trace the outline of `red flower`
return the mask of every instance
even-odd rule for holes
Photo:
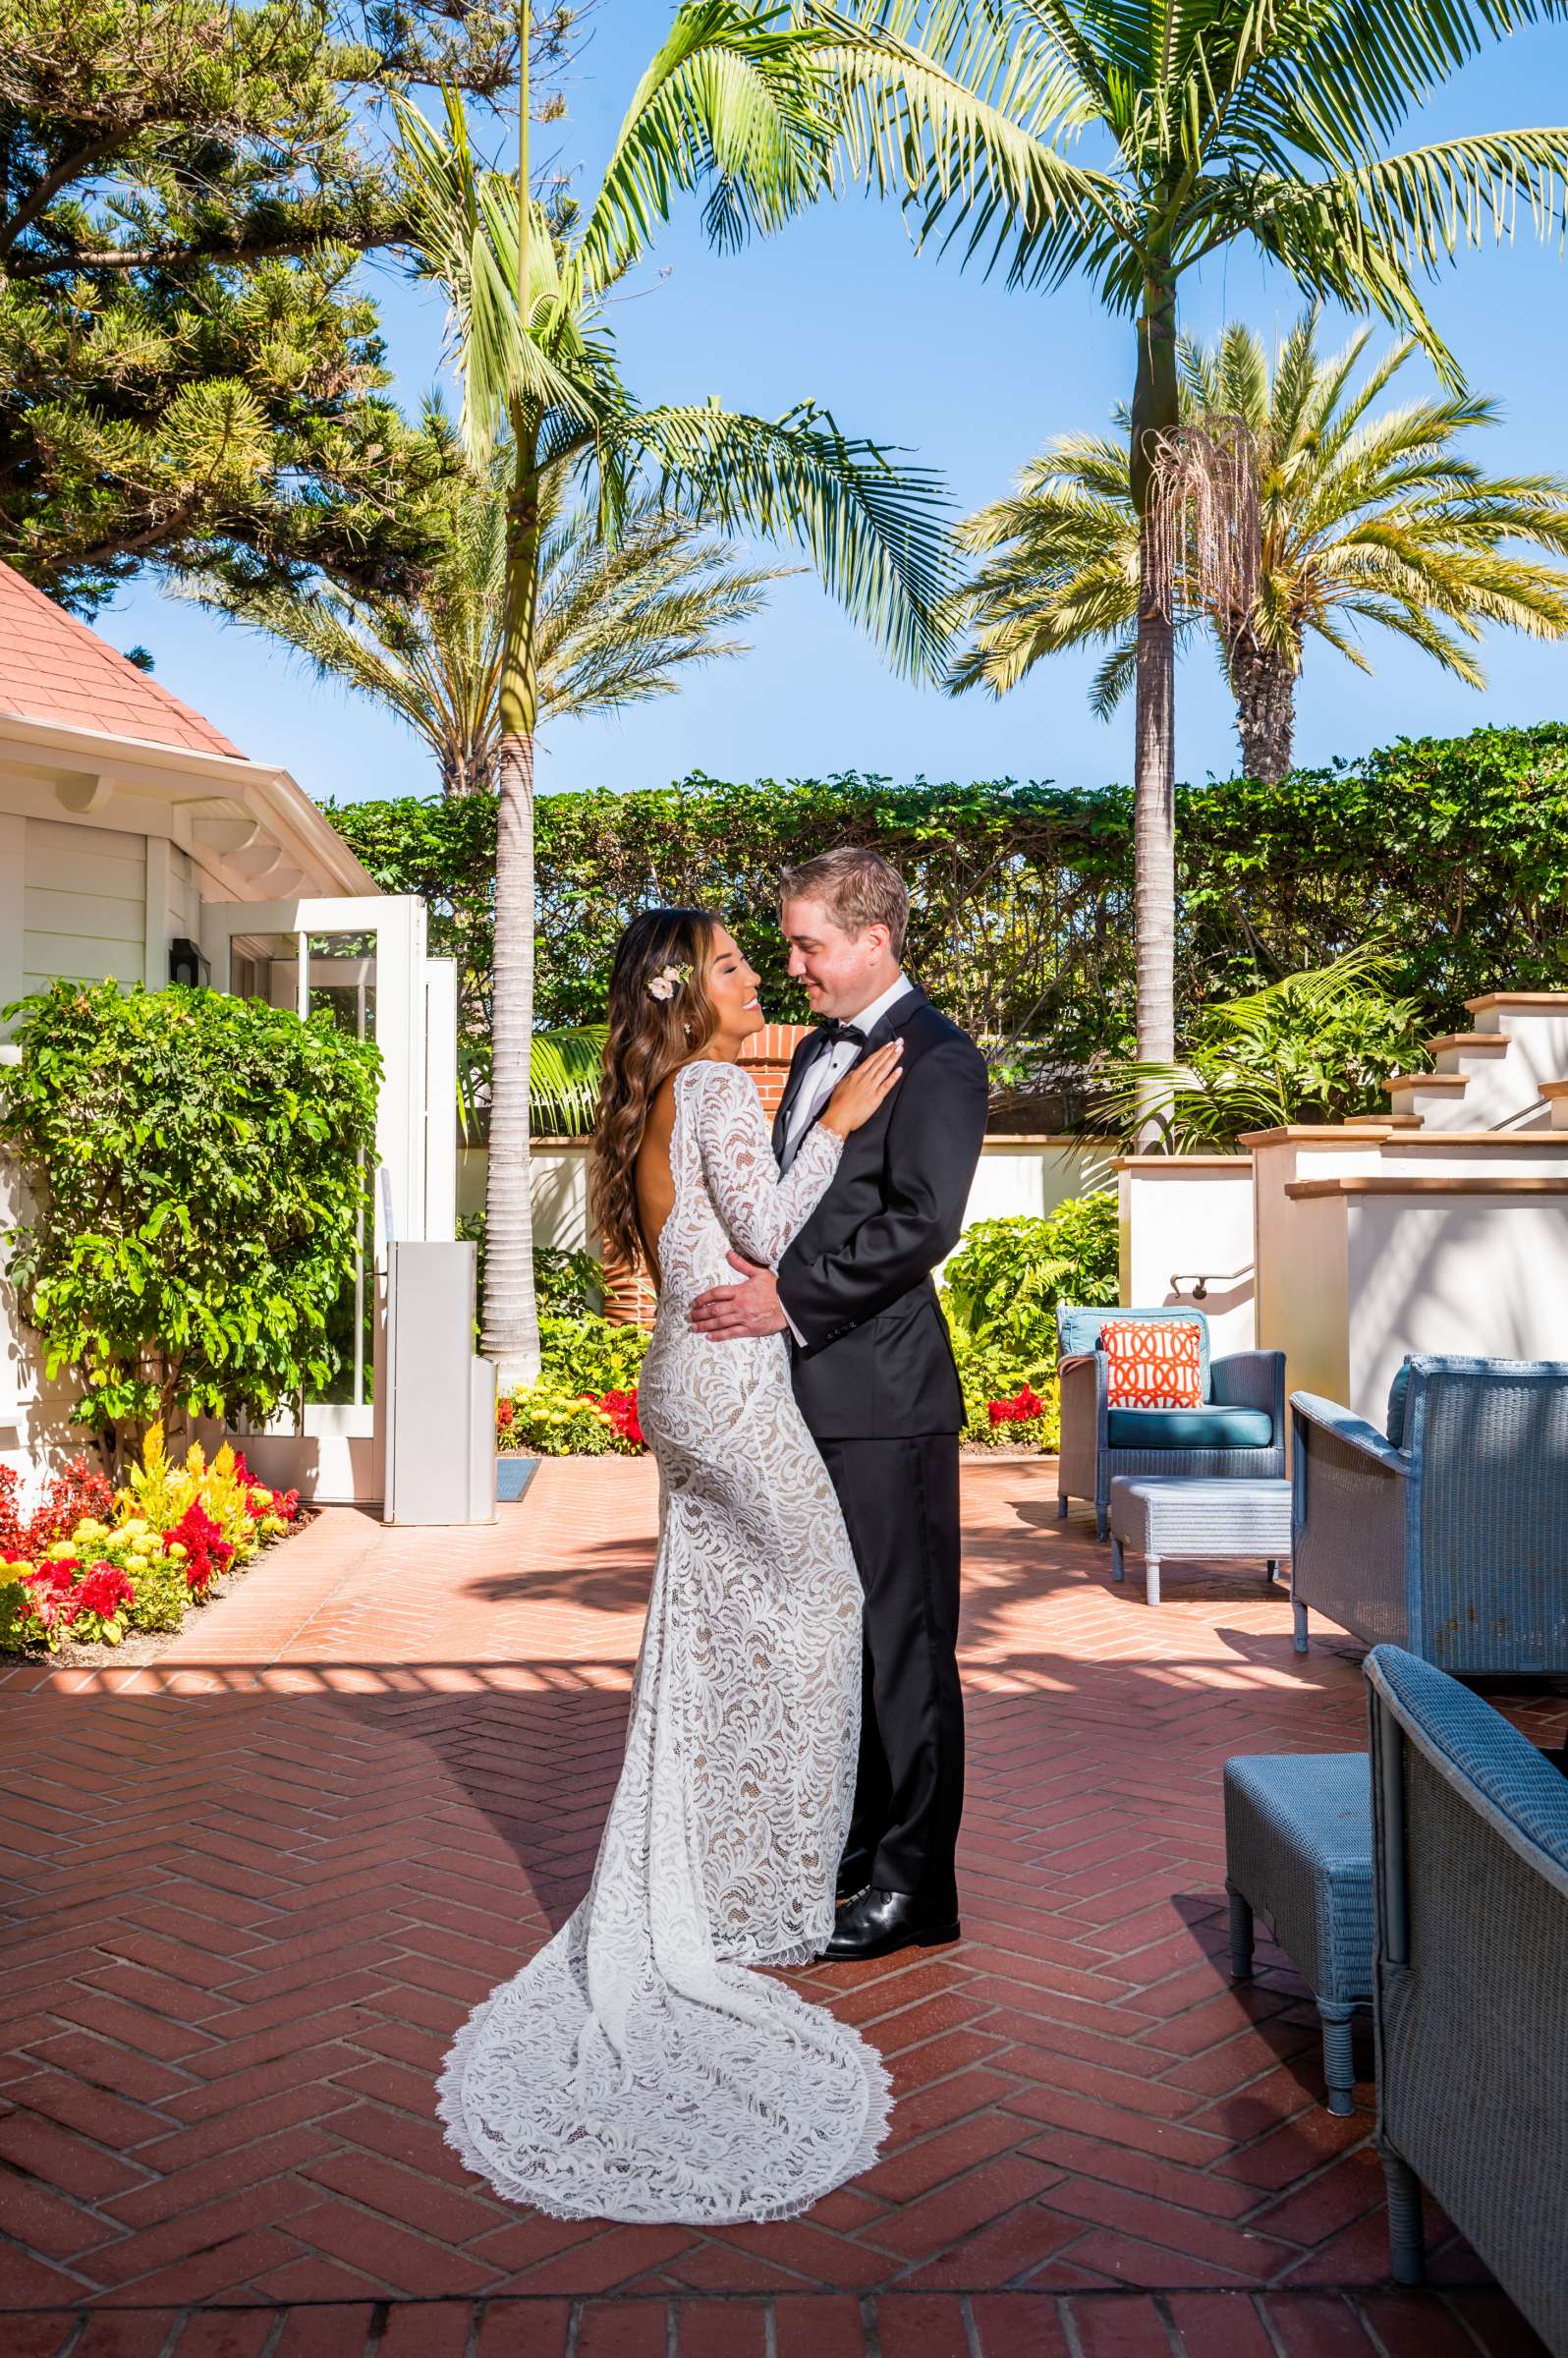
[[[44,1628],[68,1627],[76,1616],[80,1600],[74,1579],[81,1566],[75,1559],[55,1559],[41,1566],[32,1574],[23,1576],[22,1585],[28,1590],[33,1607]]]
[[[76,1610],[92,1613],[102,1620],[114,1618],[121,1606],[135,1603],[134,1586],[123,1570],[107,1562],[99,1562],[90,1569],[76,1590]]]
[[[515,1403],[510,1399],[503,1399],[498,1402],[496,1410],[496,1421],[498,1429],[503,1431],[511,1427],[515,1420],[516,1412]]]
[[[70,1537],[81,1522],[89,1518],[111,1524],[114,1517],[114,1492],[106,1477],[80,1457],[54,1476],[42,1502],[26,1518],[19,1506],[20,1479],[13,1469],[0,1468],[0,1554],[10,1559],[35,1556],[60,1540]]]
[[[220,1526],[207,1514],[196,1500],[193,1500],[176,1526],[163,1534],[165,1549],[177,1542],[186,1548],[185,1569],[189,1589],[194,1593],[204,1591],[218,1573],[225,1569],[233,1554],[233,1546],[222,1539]]]
[[[638,1395],[636,1387],[626,1390],[610,1390],[603,1395],[596,1403],[609,1418],[614,1429],[620,1437],[637,1446],[645,1445],[638,1411]]]
[[[1045,1405],[1043,1399],[1026,1382],[1015,1396],[1002,1400],[994,1400],[988,1403],[988,1416],[993,1427],[1004,1424],[1032,1422],[1043,1416]]]
[[[19,1506],[20,1475],[12,1468],[0,1466],[0,1556],[9,1561],[27,1559],[28,1551],[26,1544],[26,1527]]]
[[[292,1523],[297,1519],[300,1505],[300,1490],[296,1488],[283,1491],[274,1492],[272,1511],[286,1522]]]

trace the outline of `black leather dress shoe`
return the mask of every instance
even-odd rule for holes
[[[961,1929],[956,1913],[934,1916],[925,1903],[909,1894],[872,1888],[866,1890],[840,1910],[832,1936],[821,1954],[822,1961],[850,1961],[875,1959],[907,1947],[939,1945],[958,1939]]]
[[[846,1902],[856,1899],[869,1887],[870,1863],[863,1860],[856,1863],[842,1862],[836,1875],[835,1903],[841,1908]]]

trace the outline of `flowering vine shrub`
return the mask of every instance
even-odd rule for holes
[[[171,1462],[160,1425],[147,1432],[141,1460],[119,1490],[80,1459],[55,1476],[43,1499],[29,1514],[22,1512],[19,1477],[0,1467],[0,1648],[58,1647],[65,1641],[118,1644],[129,1630],[157,1633],[178,1628],[190,1603],[203,1601],[218,1575],[289,1530],[300,1514],[298,1491],[273,1491],[251,1476],[243,1455],[226,1442],[209,1463],[198,1443]]]

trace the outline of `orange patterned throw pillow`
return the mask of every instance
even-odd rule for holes
[[[1113,1408],[1195,1408],[1203,1404],[1201,1345],[1203,1332],[1196,1321],[1184,1319],[1144,1320],[1129,1319],[1108,1320],[1101,1326],[1099,1340],[1107,1361],[1107,1404]]]

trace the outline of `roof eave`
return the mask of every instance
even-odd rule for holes
[[[325,874],[338,889],[353,896],[380,895],[382,888],[286,768],[209,750],[131,737],[0,711],[0,740],[89,771],[112,766],[130,789],[155,799],[199,802],[225,791],[258,807],[286,849],[307,855],[308,867]],[[188,781],[190,794],[178,791]]]

